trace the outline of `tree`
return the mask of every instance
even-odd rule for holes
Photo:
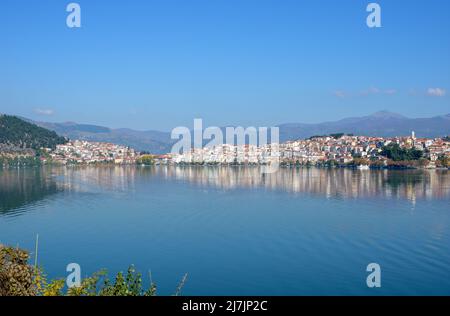
[[[394,161],[400,161],[419,160],[423,155],[423,151],[415,149],[415,148],[408,149],[402,148],[398,144],[394,143],[396,144],[390,144],[386,146],[382,147],[381,155],[386,157]]]
[[[331,134],[329,135],[335,139],[339,139],[341,138],[346,134],[342,133],[333,133],[335,134]]]
[[[450,168],[450,158],[444,155],[441,155],[436,162],[436,165],[437,167]]]
[[[152,155],[141,155],[136,161],[137,164],[144,165],[153,165],[154,163],[154,156]]]

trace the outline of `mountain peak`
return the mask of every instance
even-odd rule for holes
[[[388,119],[392,118],[401,119],[406,119],[406,117],[400,114],[392,112],[386,111],[388,110],[382,110],[384,111],[379,111],[374,113],[370,115],[370,117]]]

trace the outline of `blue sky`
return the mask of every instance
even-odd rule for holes
[[[54,0],[25,1],[21,0],[2,0],[0,4],[0,112],[14,114],[45,121],[72,121],[117,127],[168,130],[180,125],[192,126],[193,118],[203,118],[205,125],[241,125],[267,126],[290,122],[318,122],[368,114],[380,110],[387,110],[413,117],[434,116],[450,112],[450,0],[395,0],[376,1],[382,8],[382,29],[369,29],[366,25],[366,6],[371,1],[355,0],[130,0],[124,1],[80,0],[82,29],[71,29],[66,26],[66,5],[72,1]]]

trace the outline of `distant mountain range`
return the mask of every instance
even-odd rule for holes
[[[313,124],[302,124],[297,123],[280,125],[280,139],[285,140],[289,140],[297,138],[305,138],[316,135],[327,135],[333,133],[351,133],[355,135],[374,136],[389,137],[410,135],[413,130],[418,137],[436,137],[445,136],[450,134],[450,114],[428,118],[408,118],[399,114],[386,111],[381,111],[368,116],[348,118],[336,121]]]
[[[313,124],[296,123],[284,124],[279,125],[280,131],[280,138],[282,142],[290,140],[302,139],[317,135],[327,135],[333,133],[343,133],[370,136],[381,136],[386,137],[410,135],[413,130],[418,137],[437,137],[450,135],[450,114],[428,118],[408,118],[402,115],[385,111],[381,111],[368,116],[348,118],[336,121]],[[110,142],[130,146],[138,150],[156,153],[164,153],[169,152],[174,141],[170,137],[170,132],[164,132],[151,130],[147,131],[139,131],[125,128],[113,129],[107,127],[69,122],[62,123],[34,122],[35,124],[54,131],[60,135],[73,139]]]
[[[158,154],[170,152],[173,141],[170,137],[170,133],[166,132],[152,131],[139,131],[126,128],[113,129],[111,128],[101,126],[84,124],[79,124],[72,122],[59,123],[37,122],[33,122],[37,125],[56,132],[58,134],[73,139],[102,142],[109,142],[117,144],[129,146],[140,151],[147,151]]]

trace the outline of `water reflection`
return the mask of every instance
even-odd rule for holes
[[[284,169],[272,174],[263,174],[258,167],[198,167],[164,166],[142,168],[114,166],[116,167],[105,167],[63,168],[58,170],[57,174],[61,176],[61,184],[65,188],[79,191],[88,190],[98,187],[109,190],[126,191],[135,191],[137,182],[156,181],[161,178],[170,181],[183,181],[206,187],[211,186],[226,190],[245,188],[260,188],[298,193],[308,193],[322,195],[329,197],[338,196],[346,198],[387,197],[410,199],[410,200],[421,199],[445,198],[450,196],[450,177],[447,170],[375,170],[365,171],[346,169],[332,169],[302,168]]]
[[[11,212],[15,213],[26,212],[26,206],[34,204],[56,194],[62,190],[58,184],[48,174],[45,169],[33,168],[28,169],[0,170],[0,216]]]
[[[450,178],[447,170],[377,170],[365,171],[346,169],[320,169],[314,168],[284,169],[272,174],[262,174],[258,168],[223,168],[184,167],[171,168],[157,168],[155,172],[167,178],[175,178],[181,180],[185,180],[205,186],[213,186],[225,189],[234,189],[243,187],[252,188],[260,187],[273,190],[280,190],[298,193],[309,193],[323,195],[328,197],[337,196],[348,198],[387,197],[404,198],[412,200],[425,198],[429,199],[450,197]]]
[[[58,179],[58,185],[66,191],[86,192],[109,191],[125,191],[129,192],[134,190],[136,181],[136,176],[140,173],[137,167],[129,166],[100,166],[96,167],[83,166],[79,167],[65,167],[53,169],[52,170],[53,175]]]
[[[248,188],[286,191],[297,194],[302,193],[319,195],[329,198],[333,197],[348,198],[399,198],[414,201],[418,199],[440,199],[450,197],[450,177],[447,170],[378,170],[364,171],[345,169],[319,169],[315,168],[305,169],[282,169],[278,172],[271,174],[262,174],[258,167],[249,168],[237,167],[185,167],[175,166],[139,167],[107,166],[103,167],[74,167],[10,170],[0,170],[0,216],[12,210],[24,209],[28,204],[32,204],[58,192],[92,192],[105,191],[130,193],[135,191],[136,187],[144,185],[149,181],[167,181],[186,182],[201,186],[211,186],[225,190],[233,190],[243,188]]]

